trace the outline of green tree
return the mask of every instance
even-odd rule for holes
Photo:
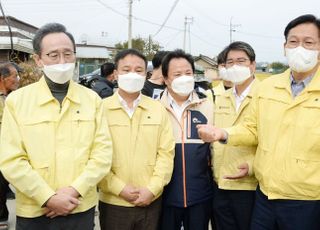
[[[143,53],[147,58],[149,60],[151,60],[156,52],[160,50],[161,46],[160,45],[157,41],[152,40],[152,38],[144,38],[138,37],[132,39],[132,48],[136,49]],[[127,49],[128,47],[128,41],[124,41],[126,42],[120,42],[116,44],[115,43],[115,48],[119,50]]]
[[[284,69],[288,68],[288,66],[280,62],[274,62],[270,64],[270,67],[274,69]]]
[[[279,62],[273,62],[270,64],[270,68],[273,69],[273,73],[279,73],[284,72],[287,68],[288,70],[289,66],[283,63]]]

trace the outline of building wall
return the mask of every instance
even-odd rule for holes
[[[215,67],[204,61],[200,59],[196,61],[195,62],[195,63],[203,68],[204,70],[209,69],[215,69]]]

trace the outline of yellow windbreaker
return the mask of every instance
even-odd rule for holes
[[[244,144],[258,144],[256,156],[254,162],[254,171],[262,191],[270,199],[316,200],[320,200],[320,67],[312,80],[300,94],[294,98],[292,97],[290,75],[290,70],[278,75],[269,78],[261,82],[252,100],[249,113],[242,124],[228,130],[229,136],[228,143],[241,145]]]
[[[214,145],[213,169],[214,173],[214,178],[220,189],[233,190],[256,190],[257,182],[253,174],[253,161],[256,151],[256,146],[232,146],[218,143],[217,141]],[[248,112],[249,103],[251,102],[252,96],[258,82],[254,79],[249,93],[242,103],[237,113],[236,108],[236,103],[232,88],[221,94],[217,94],[215,98],[215,126],[223,128],[229,127],[241,123]],[[238,166],[243,163],[248,163],[249,167],[249,175],[241,179],[232,180],[223,178],[223,176],[236,174],[239,171]]]
[[[156,200],[162,193],[163,187],[168,184],[171,178],[173,169],[174,148],[175,144],[172,131],[171,123],[164,107],[158,102],[141,94],[141,100],[131,119],[120,103],[117,92],[114,95],[104,100],[104,107],[106,114],[109,127],[113,142],[113,161],[111,171],[103,180],[99,185],[100,191],[100,200],[106,203],[121,206],[131,207],[134,205],[122,199],[119,195],[127,183],[136,187],[147,187],[154,195]]]
[[[68,92],[60,108],[59,103],[52,95],[43,77],[40,81],[12,92],[6,100],[1,131],[0,156],[0,169],[8,180],[16,189],[16,215],[22,217],[35,217],[43,215],[42,205],[61,187],[72,186],[80,193],[80,205],[72,212],[76,213],[85,211],[96,205],[98,200],[96,185],[110,171],[112,156],[112,147],[106,121],[103,117],[103,113],[101,99],[92,91],[71,81],[69,87]]]

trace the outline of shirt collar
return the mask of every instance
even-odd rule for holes
[[[128,108],[129,109],[127,102],[122,98],[118,92],[117,93],[118,97],[121,105],[126,109]],[[133,108],[131,109],[136,109],[136,108],[139,104],[141,100],[141,91],[139,95],[133,102]]]
[[[251,87],[254,81],[253,80],[239,96],[237,95],[239,94],[237,94],[235,86],[232,88],[232,91],[234,95],[236,98],[240,98],[243,99],[249,95]]]
[[[181,107],[187,104],[190,104],[192,101],[193,97],[193,93],[191,93],[186,101],[180,106],[179,106],[169,92],[168,90],[167,93],[169,105],[171,105],[175,104],[177,106]]]
[[[301,82],[304,86],[305,87],[310,83],[314,75],[314,74],[307,77],[301,81],[298,82],[294,80],[296,79],[293,78],[292,72],[290,75],[290,79],[291,85],[296,84],[301,84]]]

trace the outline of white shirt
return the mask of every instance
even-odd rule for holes
[[[170,105],[173,110],[176,117],[180,120],[181,120],[181,118],[185,109],[191,104],[192,98],[192,93],[190,94],[188,99],[180,106],[178,105],[174,99],[170,94],[168,91],[168,101]]]
[[[118,95],[120,103],[123,107],[125,111],[126,111],[130,118],[132,118],[133,115],[135,110],[137,107],[141,99],[141,92],[139,95],[133,102],[133,106],[134,107],[130,108],[125,100],[121,97],[119,93],[118,94]]]
[[[237,94],[235,86],[233,88],[233,93],[235,97],[236,109],[237,113],[242,103],[249,93],[253,82],[253,80],[242,93],[238,96],[238,94]]]

